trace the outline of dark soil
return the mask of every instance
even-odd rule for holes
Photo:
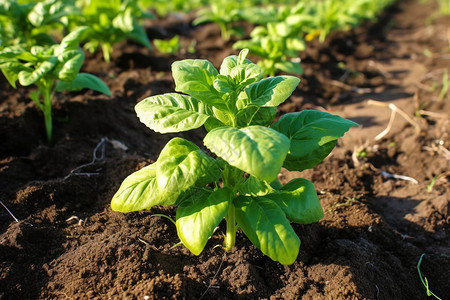
[[[353,129],[341,140],[332,155],[314,169],[298,173],[281,172],[280,178],[283,182],[299,176],[313,180],[325,213],[323,220],[314,224],[293,226],[302,241],[299,257],[292,266],[283,266],[263,255],[238,231],[236,247],[226,254],[221,247],[224,228],[215,233],[200,256],[195,256],[178,243],[175,227],[169,220],[151,215],[161,213],[174,217],[175,209],[160,207],[147,211],[125,214],[110,210],[110,200],[124,178],[134,171],[156,160],[161,149],[174,135],[161,135],[153,132],[140,123],[134,112],[134,105],[147,96],[174,91],[170,68],[173,61],[189,57],[209,59],[218,67],[225,56],[238,53],[220,38],[220,31],[216,25],[210,24],[194,28],[189,23],[190,18],[157,20],[147,26],[150,38],[162,38],[181,33],[185,52],[173,58],[149,51],[130,42],[115,46],[111,64],[105,64],[100,53],[87,56],[83,69],[101,77],[111,89],[113,96],[109,97],[90,91],[59,94],[54,104],[54,143],[46,144],[42,116],[29,97],[30,90],[25,88],[12,89],[4,78],[0,79],[0,199],[17,218],[17,222],[0,206],[0,299],[344,299],[426,299],[426,291],[420,280],[416,265],[424,253],[420,269],[427,278],[431,291],[443,299],[450,299],[450,220],[449,93],[439,99],[443,75],[450,66],[449,18],[437,15],[437,4],[402,1],[387,10],[376,24],[369,23],[351,31],[333,33],[325,43],[311,42],[301,56],[305,72],[300,86],[280,109],[280,114],[309,108],[327,110],[358,122],[362,127]],[[418,126],[413,126],[397,114],[393,127],[381,140],[374,137],[387,126],[391,110],[387,107],[369,105],[369,99],[395,105],[407,113]],[[201,145],[204,131],[198,130],[179,135]],[[412,176],[417,182],[388,178],[384,173]],[[188,54],[185,50],[192,39],[197,39],[196,54]]]

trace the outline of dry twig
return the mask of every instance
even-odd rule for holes
[[[20,222],[19,221],[6,206],[1,200],[0,203],[10,215],[16,222]]]
[[[409,123],[415,127],[417,133],[421,132],[421,128],[419,124],[413,120],[410,116],[402,110],[398,108],[395,104],[391,103],[386,103],[374,100],[368,100],[367,104],[369,105],[373,105],[383,107],[387,107],[391,110],[391,114],[390,119],[388,125],[385,130],[384,130],[379,134],[375,137],[375,140],[379,140],[381,139],[388,134],[392,127],[393,123],[396,113],[398,113]]]

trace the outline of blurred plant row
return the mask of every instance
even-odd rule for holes
[[[323,42],[330,32],[337,30],[346,30],[356,26],[366,20],[374,20],[383,8],[392,3],[393,0],[351,0],[291,1],[244,0],[238,1],[216,0],[171,1],[155,0],[48,0],[39,1],[19,0],[1,0],[0,5],[0,68],[5,77],[15,89],[17,80],[23,86],[36,85],[39,89],[30,96],[39,108],[43,111],[48,140],[52,139],[51,103],[54,92],[67,90],[71,91],[86,88],[109,94],[109,89],[100,79],[91,74],[79,73],[84,59],[84,52],[81,47],[90,52],[101,50],[105,61],[110,62],[114,45],[124,40],[132,40],[151,50],[153,45],[159,52],[176,55],[181,49],[179,36],[175,36],[167,40],[149,40],[143,23],[147,19],[163,18],[171,14],[194,13],[193,26],[208,22],[217,24],[221,29],[223,40],[234,39],[233,49],[249,49],[252,55],[259,57],[258,65],[266,75],[274,75],[278,72],[302,74],[298,52],[305,49],[307,41],[317,38]],[[249,38],[244,40],[245,32],[240,26],[244,22],[253,24]],[[195,52],[195,41],[189,45],[189,51]]]
[[[65,34],[81,26],[88,26],[80,41],[86,50],[93,52],[101,48],[105,61],[110,62],[113,45],[126,39],[131,39],[152,50],[152,46],[143,27],[143,19],[163,18],[170,14],[195,12],[194,25],[210,22],[216,23],[221,28],[223,40],[229,40],[232,36],[239,40],[234,45],[235,49],[250,48],[251,52],[266,61],[260,63],[268,75],[274,72],[273,60],[298,57],[297,53],[305,48],[305,41],[317,38],[323,42],[330,32],[337,30],[347,30],[358,25],[365,20],[374,20],[385,7],[394,0],[345,0],[297,1],[287,0],[269,1],[261,0],[219,1],[203,0],[186,1],[144,0],[48,0],[41,1],[19,0],[5,0],[0,3],[0,48],[13,45],[28,48],[35,45],[46,46],[53,44]],[[181,42],[177,39],[154,43],[161,52],[174,54],[181,48],[176,44]],[[250,39],[243,40],[244,30],[238,25],[244,22],[257,25],[250,34]],[[290,64],[278,64],[277,70],[296,73],[298,69]]]

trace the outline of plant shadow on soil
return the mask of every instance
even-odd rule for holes
[[[366,299],[425,299],[426,292],[419,279],[416,266],[421,254],[426,253],[421,266],[433,292],[443,299],[450,294],[450,240],[449,183],[443,179],[430,193],[425,191],[430,179],[448,171],[448,162],[440,153],[422,150],[441,137],[437,132],[440,122],[429,122],[425,134],[416,135],[413,128],[402,125],[388,137],[368,146],[368,155],[357,167],[351,155],[357,143],[340,142],[334,154],[317,167],[299,174],[314,183],[325,212],[324,219],[313,225],[292,225],[302,241],[299,257],[292,266],[283,266],[272,261],[258,250],[239,231],[235,250],[225,254],[221,247],[225,230],[223,222],[199,257],[177,244],[176,228],[168,219],[151,216],[157,212],[175,218],[175,208],[155,207],[149,211],[124,214],[111,211],[108,203],[124,178],[134,171],[156,160],[161,148],[174,136],[181,136],[201,146],[204,132],[200,130],[174,135],[160,135],[152,132],[139,122],[133,110],[135,103],[144,97],[173,91],[174,86],[170,71],[171,57],[149,54],[131,42],[115,46],[112,65],[104,64],[100,54],[87,54],[84,70],[98,75],[110,86],[113,96],[109,98],[90,91],[59,94],[55,105],[55,137],[53,145],[46,145],[41,115],[28,98],[28,89],[13,90],[0,76],[0,198],[20,221],[16,224],[5,210],[0,209],[0,299],[108,298],[153,299]],[[304,109],[342,108],[344,114],[370,99],[395,103],[414,94],[414,90],[403,87],[416,74],[404,66],[386,70],[377,68],[401,59],[410,59],[408,66],[421,63],[423,43],[430,43],[430,49],[442,49],[440,39],[413,40],[404,47],[397,36],[412,36],[426,25],[422,16],[432,11],[415,1],[405,1],[389,10],[378,25],[367,24],[348,33],[335,33],[323,46],[313,43],[304,55],[305,76],[302,85],[282,107],[279,114]],[[219,66],[224,57],[235,52],[217,37],[221,32],[212,23],[195,29],[191,34],[198,39],[198,55]],[[370,129],[383,125],[376,114],[365,113],[350,118]],[[104,158],[80,169],[81,174],[72,174],[73,169],[93,161],[93,150],[106,137]],[[383,178],[381,170],[395,174],[407,174],[419,180],[419,185]],[[337,86],[332,83],[351,71],[357,71],[344,81],[347,86]],[[176,25],[168,24],[166,36],[171,36],[170,30],[187,30],[186,24]],[[349,87],[370,88],[370,93],[361,94],[347,89]],[[449,113],[448,99],[436,112]],[[282,171],[280,179],[286,183],[290,175]],[[384,30],[392,18],[396,20],[391,30]],[[435,68],[436,60],[428,60],[426,66]],[[342,60],[347,70],[337,65]],[[195,58],[187,54],[181,58]]]

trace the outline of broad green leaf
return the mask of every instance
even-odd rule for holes
[[[88,29],[90,27],[86,26],[82,26],[77,28],[73,30],[63,38],[61,42],[55,51],[55,55],[58,56],[69,50],[77,50],[79,47],[80,40],[84,37],[83,36]]]
[[[37,3],[28,14],[27,18],[32,25],[36,27],[40,27],[46,24],[53,22],[57,22],[60,17],[70,14],[74,14],[78,13],[77,9],[73,6],[72,6],[70,1],[52,0],[49,0]]]
[[[251,121],[250,125],[260,125],[266,127],[270,125],[273,121],[276,116],[277,111],[277,107],[273,106],[266,106],[264,107],[260,107],[259,109],[253,117],[252,121]]]
[[[248,85],[256,81],[259,81],[264,75],[262,71],[259,66],[253,63],[245,57],[248,55],[249,49],[244,49],[240,51],[239,56],[230,56],[224,59],[221,65],[220,70],[220,74],[227,76],[232,79],[237,88],[238,87],[243,88]]]
[[[236,122],[238,127],[244,127],[252,125],[260,125],[266,127],[270,125],[273,121],[276,115],[277,108],[272,106],[263,107],[255,105],[250,105],[240,110],[239,110],[236,116]]]
[[[281,189],[283,186],[279,180],[278,179],[270,183],[270,186],[274,189]]]
[[[59,92],[64,91],[78,91],[86,88],[111,96],[110,91],[108,87],[101,79],[94,75],[87,73],[79,73],[73,81],[69,82],[61,81],[57,81],[55,88],[55,90]]]
[[[269,128],[261,126],[251,126],[240,129],[229,127],[222,127],[211,130],[206,136],[203,143],[214,153],[226,161],[231,165],[240,169],[260,179],[270,182],[276,179],[289,148],[289,141],[287,137]]]
[[[285,101],[289,97],[299,84],[300,80],[299,78],[291,76],[279,76],[275,77],[270,77],[262,80],[258,82],[252,84],[247,88],[245,89],[248,99],[248,101],[252,104],[271,106],[277,106]]]
[[[272,260],[277,261],[284,265],[288,265],[294,263],[298,255],[300,244],[300,240],[291,226],[282,209],[273,201],[264,197],[252,197],[240,196],[234,200],[237,223],[244,233],[256,247],[260,249],[265,255],[269,256]]]
[[[223,188],[213,191],[205,189],[198,193],[193,194],[192,197],[185,198],[179,205],[176,212],[176,226],[178,235],[183,243],[193,254],[198,255],[202,252],[208,240],[211,236],[215,229],[226,215],[228,211],[229,205],[233,195],[232,191],[227,188]]]
[[[288,73],[301,75],[303,74],[303,70],[301,66],[298,62],[288,61],[281,61],[283,62],[278,62],[275,64],[275,68],[281,71]]]
[[[198,128],[204,124],[209,118],[213,118],[211,108],[206,104],[196,99],[189,96],[176,93],[171,93],[167,94],[159,95],[147,98],[138,103],[135,107],[136,112],[141,122],[151,129],[158,132],[163,133],[187,131]]]
[[[359,126],[354,122],[326,112],[310,110],[306,110],[299,112],[284,114],[271,128],[283,134],[291,140],[290,149],[283,166],[289,170],[294,171],[300,171],[313,167],[322,161],[333,149],[339,137],[343,136],[345,132],[354,126]]]
[[[232,126],[232,119],[229,113],[226,112],[217,108],[213,107],[213,113],[216,119],[220,121],[221,123],[226,125],[228,126]]]
[[[324,216],[323,211],[313,184],[306,179],[300,178],[296,178],[289,182],[280,189],[266,195],[264,196],[276,202],[283,210],[290,221],[302,224],[307,224],[319,221]]]
[[[233,89],[233,85],[230,81],[230,78],[227,76],[221,75],[219,74],[213,83],[214,88],[220,93],[224,93],[223,94],[231,92]]]
[[[238,65],[232,69],[229,75],[232,79],[236,86],[240,89],[244,88],[249,85],[261,79],[264,75],[260,67],[256,64],[251,63],[249,64]]]
[[[192,143],[181,138],[173,138],[166,145],[161,152],[157,162],[157,180],[159,189],[166,194],[178,194],[192,187],[202,187],[211,182],[219,180],[220,170],[214,159],[206,155],[199,147]]]
[[[130,32],[133,30],[133,22],[132,9],[128,8],[123,12],[116,16],[112,21],[113,26],[119,29],[125,33]]]
[[[34,70],[30,68],[19,62],[15,61],[8,61],[4,62],[0,61],[0,68],[2,71],[5,77],[8,81],[12,87],[16,88],[16,82],[18,78],[18,73],[21,71],[26,71],[31,72]]]
[[[244,63],[248,64],[252,63],[251,61],[245,58],[248,53],[248,49],[244,49],[240,52],[240,56],[232,55],[225,58],[222,63],[220,69],[220,74],[225,76],[230,75],[231,71],[239,64],[243,64]]]
[[[1,51],[0,52],[0,59],[13,59],[22,60],[30,62],[34,62],[38,60],[34,55],[22,48],[18,46],[12,46],[14,47],[9,47],[5,48]]]
[[[57,70],[55,70],[57,73],[57,78],[63,81],[69,82],[74,80],[79,72],[82,66],[84,58],[84,52],[79,49],[71,50],[64,52],[58,56],[58,60],[60,63]]]
[[[240,195],[251,196],[262,196],[266,195],[270,193],[274,190],[267,182],[260,180],[253,176],[249,176],[239,187],[239,191],[238,189]]]
[[[30,47],[30,52],[35,58],[36,56],[36,60],[42,61],[43,60],[49,55],[53,55],[53,53],[57,45],[52,45],[52,46],[48,48],[40,45],[34,45]]]
[[[147,49],[152,50],[152,47],[144,28],[142,26],[138,25],[135,24],[134,30],[127,34],[127,37],[147,47]]]
[[[283,22],[279,22],[281,23],[268,23],[268,26],[269,32],[275,35],[283,37],[288,37],[292,32],[292,27],[287,24]]]
[[[206,130],[208,132],[215,128],[222,127],[226,126],[226,125],[222,123],[222,122],[215,118],[210,118],[205,122],[204,126]]]
[[[294,38],[290,38],[286,39],[286,45],[287,49],[290,49],[296,51],[304,51],[306,47],[306,45],[305,41],[301,38],[296,37]]]
[[[111,208],[116,211],[124,212],[139,211],[137,210],[149,209],[156,205],[174,205],[177,198],[168,196],[161,192],[157,185],[156,164],[153,163],[130,175],[123,181],[119,189],[112,198],[111,204]]]
[[[175,83],[175,90],[189,95],[203,102],[221,109],[226,109],[226,106],[222,98],[222,95],[214,88],[213,83],[217,77],[218,73],[212,64],[212,63],[206,60],[188,59],[185,60],[177,61],[172,64],[172,72]]]
[[[236,42],[232,45],[233,50],[234,49],[239,49],[248,48],[254,54],[259,56],[264,57],[265,53],[266,53],[264,49],[259,42],[251,40],[240,40]]]
[[[48,60],[43,62],[34,70],[30,72],[30,71],[23,70],[25,71],[20,71],[18,75],[18,79],[21,85],[26,86],[28,86],[34,83],[45,76],[47,73],[51,72],[58,62],[58,60],[56,57],[52,56]]]

